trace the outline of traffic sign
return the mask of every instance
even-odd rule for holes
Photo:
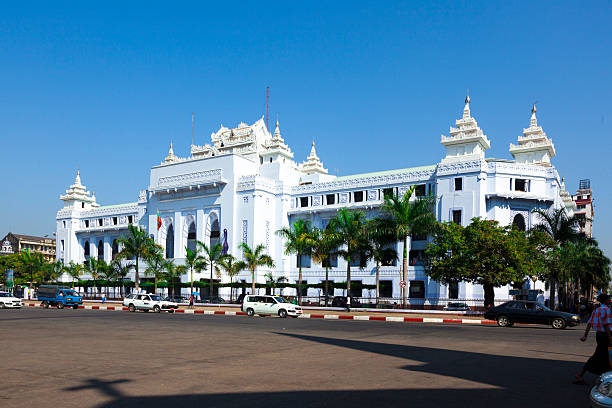
[[[399,282],[400,287],[405,288],[406,286],[406,281],[403,281],[403,280]]]

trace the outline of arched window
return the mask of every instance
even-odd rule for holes
[[[171,259],[169,258],[174,258],[174,230],[172,225],[171,223],[168,227],[167,231],[166,242],[166,258]]]
[[[192,251],[196,251],[196,231],[195,224],[193,221],[189,226],[188,230],[187,239],[187,248]]]
[[[86,261],[90,256],[90,246],[88,241],[85,241],[84,244],[84,255]]]
[[[97,256],[98,260],[103,260],[104,258],[104,248],[103,241],[101,240],[99,240],[97,247]]]
[[[526,225],[525,220],[522,214],[516,214],[513,220],[512,224],[515,229],[522,231],[526,231]]]
[[[119,252],[119,247],[118,243],[116,239],[114,239],[112,243],[112,257],[113,261],[117,256]]]
[[[220,242],[220,234],[219,223],[218,219],[215,219],[211,224],[210,243],[209,241],[210,248],[214,247],[216,244]]]

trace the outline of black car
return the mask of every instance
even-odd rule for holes
[[[201,298],[200,303],[220,304],[224,304],[227,303],[223,298],[216,296],[211,297],[205,296]]]
[[[486,319],[496,320],[499,326],[506,327],[512,326],[515,323],[526,323],[550,325],[554,328],[559,329],[563,329],[568,326],[577,326],[580,322],[579,316],[570,313],[552,310],[540,303],[528,301],[509,301],[498,306],[490,308],[484,315]]]
[[[333,299],[331,303],[332,307],[346,307],[347,303],[347,297],[345,296],[334,296]],[[350,305],[352,308],[361,307],[361,304],[358,299],[354,298],[351,298],[351,305]]]
[[[178,303],[189,303],[189,299],[187,297],[176,295],[172,296],[167,296],[164,300],[173,302]]]

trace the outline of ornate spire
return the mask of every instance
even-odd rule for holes
[[[555,147],[551,139],[548,138],[542,127],[538,125],[536,114],[536,106],[534,101],[531,111],[532,113],[530,120],[530,124],[529,128],[523,129],[523,136],[518,136],[518,145],[510,144],[510,151],[517,163],[535,164],[547,166],[550,166],[550,159],[556,155]]]
[[[536,111],[537,111],[536,107],[536,103],[534,101],[531,111],[532,113],[530,121],[530,127],[534,128],[538,126],[537,123]]]
[[[465,101],[465,105],[462,118],[455,121],[457,127],[450,127],[450,136],[441,135],[441,142],[446,149],[446,157],[442,159],[442,163],[466,160],[477,160],[485,158],[485,151],[490,149],[490,142],[477,123],[475,119],[471,116],[470,107],[471,100],[468,92]]]
[[[91,195],[87,190],[86,192],[86,187],[81,183],[80,172],[78,169],[74,184],[69,187],[64,195],[60,195],[60,199],[64,201],[67,208],[72,206],[76,207],[76,203],[86,203],[91,206],[88,208],[100,206],[96,202],[95,194]],[[78,207],[79,209],[86,208],[79,205]]]
[[[177,161],[173,151],[173,144],[171,139],[168,155],[165,159],[166,164],[167,163]]]
[[[280,141],[284,141],[284,140],[281,136],[279,126],[279,122],[277,118],[275,130],[273,135],[273,139],[280,140]]]
[[[465,99],[465,105],[463,113],[463,118],[465,119],[471,117],[470,107],[469,105],[471,101],[469,94],[469,88]]]
[[[75,185],[79,186],[83,185],[81,183],[80,173],[80,170],[77,170],[77,174],[75,180]]]
[[[327,174],[328,170],[323,167],[323,165],[316,152],[314,139],[311,146],[310,154],[307,159],[308,160],[304,162],[299,166],[300,170],[308,174],[317,173]]]

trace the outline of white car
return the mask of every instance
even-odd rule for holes
[[[248,295],[244,297],[241,309],[244,312],[249,316],[253,316],[256,314],[263,316],[270,315],[277,315],[282,318],[289,316],[296,318],[302,315],[302,308],[289,302],[285,299],[279,296],[261,295]]]
[[[601,375],[597,380],[595,386],[591,389],[590,394],[590,399],[591,407],[600,408],[608,408],[612,407],[612,370]]]
[[[10,294],[11,293],[5,292],[0,292],[0,309],[11,308],[21,308],[23,305],[21,299],[15,297]]]
[[[130,312],[134,312],[137,310],[141,310],[145,312],[151,310],[157,313],[164,311],[168,311],[169,313],[173,313],[175,309],[178,309],[178,305],[174,302],[165,300],[160,296],[152,294],[130,294],[123,301],[123,306],[128,307]]]

